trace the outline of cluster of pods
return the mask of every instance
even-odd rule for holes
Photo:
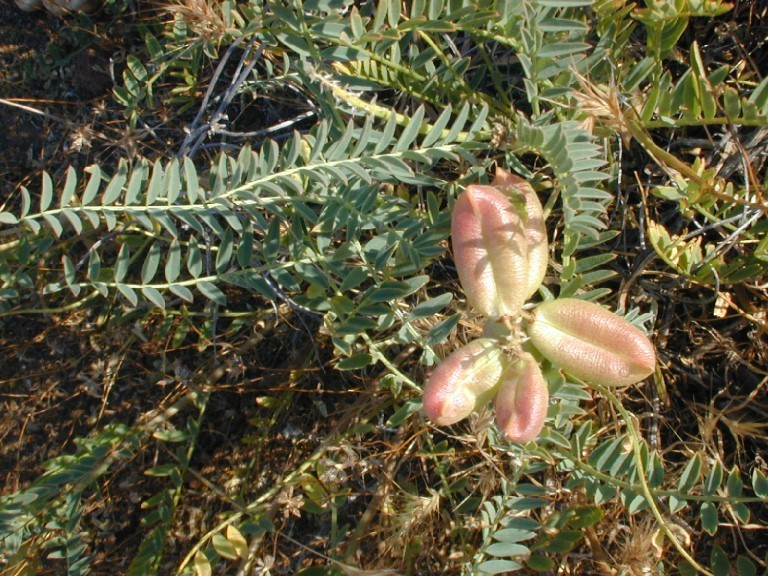
[[[425,415],[438,425],[450,425],[463,419],[492,400],[495,404],[497,424],[510,441],[523,442],[536,438],[543,428],[549,404],[548,386],[537,359],[542,356],[574,378],[606,386],[619,387],[636,383],[653,373],[656,362],[654,347],[645,334],[624,319],[594,303],[572,298],[563,298],[544,302],[525,312],[522,307],[543,282],[548,262],[547,237],[541,202],[529,183],[500,169],[491,185],[471,185],[457,198],[452,219],[452,243],[457,272],[469,305],[488,319],[484,335],[453,352],[433,371],[424,388],[423,408]]]
[[[40,8],[45,8],[47,11],[56,16],[63,16],[68,13],[78,12],[79,11],[87,13],[93,12],[99,9],[103,3],[103,0],[14,0],[17,7],[24,11],[31,12]]]

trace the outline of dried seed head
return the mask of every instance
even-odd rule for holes
[[[543,355],[566,371],[583,380],[608,386],[625,386],[636,383],[653,373],[656,362],[654,347],[645,334],[625,320],[596,304],[576,299],[566,298],[542,303],[533,310],[534,315],[528,333],[533,344]]]
[[[548,262],[548,245],[542,205],[534,189],[528,182],[517,176],[498,168],[492,185],[507,195],[518,209],[523,217],[524,232],[527,242],[527,267],[526,282],[524,292],[526,300],[534,294],[542,283],[546,273]]]
[[[527,297],[525,290],[527,282],[527,258],[528,248],[523,219],[508,198],[494,186],[471,185],[457,198],[452,219],[452,237],[454,257],[459,277],[470,305],[486,316],[493,318],[504,316],[514,317],[518,315]]]
[[[504,375],[494,401],[496,409],[496,418],[500,428],[509,440],[517,442],[526,442],[534,439],[542,430],[547,414],[549,396],[547,383],[542,374],[538,362],[530,353],[523,352]]]
[[[423,399],[423,411],[436,425],[450,425],[468,417],[472,412],[486,403],[493,397],[502,375],[509,364],[507,357],[503,354],[496,341],[491,339],[477,339],[460,348],[447,357],[433,372],[425,385]]]

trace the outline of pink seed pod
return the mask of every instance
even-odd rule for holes
[[[565,298],[542,303],[533,310],[533,317],[528,333],[533,344],[545,357],[573,375],[585,381],[608,386],[620,387],[636,383],[653,373],[655,369],[656,359],[653,345],[645,334],[625,320],[596,304],[576,299]]]
[[[543,214],[543,208],[539,198],[532,186],[526,181],[515,175],[497,168],[494,180],[491,185],[499,189],[512,200],[513,205],[520,206],[519,210],[522,214],[528,249],[527,254],[527,278],[524,291],[526,301],[534,294],[542,283],[545,276],[548,264],[548,247],[547,234]]]
[[[454,257],[460,281],[470,305],[486,316],[493,318],[518,315],[527,297],[525,290],[527,282],[527,255],[528,249],[523,220],[507,196],[495,187],[482,185],[471,185],[457,198],[452,219],[452,238]]]
[[[423,399],[423,412],[437,425],[450,425],[467,417],[475,410],[491,400],[505,370],[509,365],[509,360],[498,346],[498,342],[492,339],[477,339],[451,353],[433,372],[425,385]]]
[[[535,439],[542,430],[547,414],[549,395],[547,383],[535,358],[529,353],[523,351],[503,377],[494,401],[496,409],[496,417],[499,427],[508,439],[515,442],[525,442]]]

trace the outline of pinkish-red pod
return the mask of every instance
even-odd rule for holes
[[[499,168],[491,185],[497,188],[510,198],[513,204],[517,207],[523,218],[524,231],[527,242],[527,270],[525,288],[523,289],[525,301],[534,294],[542,283],[546,273],[548,262],[548,245],[542,205],[533,187],[523,179]]]
[[[594,303],[575,299],[565,298],[542,303],[533,310],[533,317],[528,332],[532,343],[545,357],[569,373],[585,381],[608,386],[620,387],[636,383],[653,373],[656,362],[655,351],[652,343],[644,333],[624,319]]]
[[[426,416],[437,425],[450,425],[467,417],[474,411],[490,401],[495,393],[503,373],[509,365],[509,360],[499,347],[497,341],[492,339],[477,339],[451,353],[431,374],[424,388],[423,401],[423,410]]]
[[[547,383],[535,358],[530,353],[522,352],[514,363],[504,375],[494,401],[496,409],[496,417],[499,427],[508,439],[515,442],[525,442],[535,439],[543,428],[547,413],[549,396]]]
[[[481,185],[471,185],[457,198],[452,219],[452,240],[454,257],[460,281],[470,305],[484,315],[492,319],[504,316],[517,316],[528,296],[525,292],[527,283],[528,268],[527,261],[528,246],[523,218],[507,196],[496,187]]]

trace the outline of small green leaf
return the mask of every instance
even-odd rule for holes
[[[181,264],[181,246],[177,238],[173,238],[167,254],[164,270],[165,279],[169,283],[175,282],[179,276]]]
[[[736,564],[737,572],[739,576],[757,576],[757,568],[750,558],[743,555],[739,555],[737,559]]]
[[[77,184],[77,174],[73,167],[68,166],[65,183],[60,199],[59,206],[63,208],[69,205],[74,195]]]
[[[82,222],[80,218],[75,210],[67,208],[61,209],[61,213],[64,217],[70,224],[78,236],[82,232],[83,228]]]
[[[369,302],[392,302],[406,296],[409,292],[409,287],[405,282],[399,281],[385,281],[379,286],[373,289],[369,294],[366,299]]]
[[[670,512],[675,513],[681,510],[687,506],[687,501],[679,496],[670,495],[669,500],[669,506]]]
[[[53,197],[53,184],[50,175],[44,171],[42,173],[42,186],[40,200],[40,212],[43,213],[50,207]]]
[[[554,560],[544,555],[534,554],[526,562],[527,567],[537,572],[543,573],[554,570],[556,567]]]
[[[196,278],[199,277],[202,272],[203,266],[203,260],[202,253],[195,238],[194,237],[190,239],[188,246],[187,261],[187,267],[191,275]]]
[[[730,566],[727,554],[721,547],[715,546],[712,550],[710,559],[712,572],[713,572],[714,576],[729,576],[730,572]]]
[[[454,296],[450,293],[446,293],[421,303],[414,307],[409,315],[409,319],[412,320],[434,316],[448,305],[452,300]]]
[[[195,576],[212,576],[212,566],[203,552],[197,551],[194,557],[194,562]]]
[[[531,539],[535,537],[536,533],[529,530],[514,528],[505,528],[495,532],[493,535],[494,539],[500,542],[511,543],[515,543]]]
[[[13,214],[9,212],[0,212],[0,224],[15,225],[19,222],[18,218]]]
[[[176,295],[186,301],[192,303],[194,300],[193,294],[186,286],[175,284],[170,284],[169,290]]]
[[[712,495],[716,493],[722,483],[723,477],[723,470],[722,466],[719,462],[715,462],[708,474],[705,483],[704,490],[706,495]]]
[[[749,507],[745,504],[741,502],[735,502],[731,504],[734,514],[741,523],[746,524],[749,522],[751,516],[751,512]]]
[[[130,264],[130,257],[131,259],[130,249],[127,243],[124,243],[120,248],[115,266],[114,278],[117,283],[122,282],[126,275]]]
[[[22,186],[20,190],[22,198],[21,199],[21,211],[20,215],[22,219],[28,214],[32,203],[30,194],[26,187]]]
[[[96,197],[100,188],[102,179],[101,175],[101,171],[98,165],[94,165],[85,170],[90,172],[91,175],[84,191],[81,201],[82,205],[89,205]]]
[[[169,168],[165,173],[164,182],[165,194],[168,204],[172,205],[177,203],[182,187],[180,173],[177,163]]]
[[[410,119],[408,124],[404,129],[393,150],[396,152],[402,152],[408,149],[415,139],[421,128],[425,112],[424,106],[422,105],[415,111]]]
[[[232,543],[220,534],[216,534],[212,537],[211,541],[215,550],[222,557],[231,560],[236,560],[239,556],[237,550]]]
[[[744,484],[739,471],[738,467],[734,467],[729,474],[726,483],[726,490],[729,497],[736,499],[742,494]]]
[[[220,239],[216,258],[215,267],[217,272],[222,273],[226,271],[232,258],[234,248],[233,233],[231,228],[227,228],[224,232]]]
[[[461,318],[461,314],[456,314],[441,321],[432,328],[428,333],[426,337],[426,341],[428,345],[433,346],[445,341],[451,333],[457,326]]]
[[[93,249],[89,252],[88,259],[88,263],[87,276],[88,280],[94,282],[98,280],[100,275],[101,266],[100,257],[98,251]]]
[[[557,42],[559,43],[546,44],[539,49],[537,53],[537,57],[542,58],[558,58],[558,57],[574,55],[579,52],[583,52],[591,48],[590,44],[579,42]]]
[[[700,454],[696,453],[686,466],[682,473],[678,482],[678,491],[682,493],[687,493],[695,484],[697,482],[700,475],[702,462]]]
[[[63,228],[58,218],[54,215],[46,213],[42,213],[42,219],[46,222],[53,232],[57,237],[61,237],[63,232]]]
[[[759,470],[755,468],[752,474],[752,484],[753,490],[756,495],[761,498],[768,498],[768,478]]]
[[[165,302],[163,297],[159,291],[155,288],[151,286],[145,286],[140,289],[144,296],[157,307],[163,310],[165,309]]]
[[[251,261],[253,256],[253,249],[254,237],[250,222],[248,226],[243,232],[237,246],[237,263],[242,268],[247,268],[251,265]]]
[[[239,529],[232,525],[226,527],[226,538],[231,543],[235,550],[238,557],[243,558],[248,554],[248,543]]]
[[[146,69],[142,63],[137,57],[132,55],[128,55],[126,59],[126,63],[127,67],[133,75],[136,80],[143,83],[147,81],[148,77],[148,73]]]
[[[62,262],[65,276],[65,280],[68,286],[72,287],[71,286],[76,283],[75,273],[75,269],[73,264],[71,260],[67,255],[62,255]]]
[[[523,566],[519,563],[514,561],[508,560],[495,559],[484,562],[477,566],[477,570],[482,574],[500,574],[520,570]]]
[[[716,507],[712,502],[704,502],[701,506],[700,511],[700,515],[703,529],[710,535],[714,535],[718,528],[718,515]]]
[[[373,358],[371,354],[367,353],[360,353],[340,361],[337,365],[337,369],[342,370],[359,370],[373,363]]]
[[[163,191],[164,171],[162,163],[160,159],[157,159],[154,164],[145,196],[145,205],[153,205],[161,195]]]
[[[361,284],[368,278],[368,273],[367,269],[360,267],[352,268],[345,276],[339,289],[339,291],[343,293],[358,287]]]
[[[149,250],[142,266],[141,276],[143,284],[150,284],[154,278],[158,269],[161,258],[161,250],[159,242],[153,242]]]
[[[574,509],[574,516],[569,520],[568,525],[571,528],[580,529],[597,524],[603,517],[603,512],[598,506],[584,506]]]
[[[117,173],[115,175],[110,181],[102,196],[102,201],[104,205],[112,205],[119,197],[122,191],[124,185],[127,179],[127,164],[125,161],[121,161],[119,165]]]
[[[387,422],[387,427],[397,427],[411,415],[420,411],[422,407],[422,400],[408,400],[391,416]]]
[[[207,298],[219,305],[224,306],[226,305],[226,297],[222,291],[214,284],[208,281],[198,281],[197,286],[198,290]]]
[[[441,139],[443,132],[450,121],[453,111],[450,106],[446,106],[437,118],[427,134],[421,142],[421,148],[429,148],[435,145],[436,142]]]
[[[130,178],[127,185],[124,197],[124,205],[134,205],[138,204],[148,173],[148,165],[144,160],[135,166],[131,172]]]
[[[552,539],[553,540],[542,549],[548,552],[556,554],[563,554],[571,551],[584,536],[583,532],[579,530],[562,530]]]
[[[131,305],[135,307],[138,303],[138,297],[135,291],[130,286],[123,284],[117,284],[117,288],[120,293],[126,298]]]
[[[184,157],[183,164],[184,174],[184,178],[187,200],[191,205],[197,202],[200,195],[199,181],[195,165],[192,159],[188,157]]]
[[[489,555],[497,557],[517,557],[529,554],[529,549],[525,546],[517,543],[497,542],[490,545],[486,548],[486,551]]]

